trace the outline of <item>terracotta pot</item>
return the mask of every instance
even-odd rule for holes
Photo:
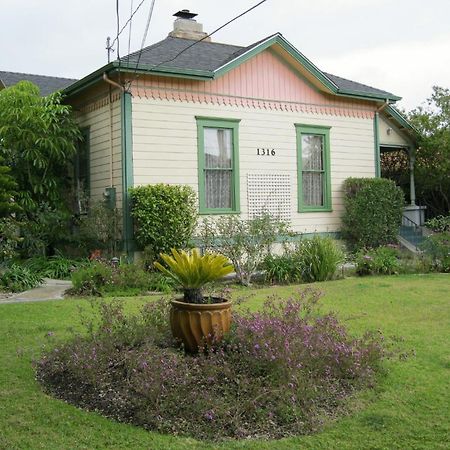
[[[197,304],[187,303],[176,300],[172,300],[172,308],[170,314],[170,320],[172,332],[174,337],[183,342],[186,350],[192,353],[197,352],[200,345],[205,343],[210,344],[221,340],[224,334],[229,331],[231,322],[231,308],[232,302],[217,298],[213,298],[218,303],[206,304]]]

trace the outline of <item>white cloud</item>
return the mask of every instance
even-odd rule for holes
[[[399,104],[409,110],[421,104],[431,93],[432,85],[439,85],[445,87],[450,87],[450,34],[440,36],[428,41],[415,41],[396,43],[391,45],[357,50],[333,57],[324,58],[315,61],[320,68],[328,72],[361,82],[375,87],[389,91],[404,98]]]

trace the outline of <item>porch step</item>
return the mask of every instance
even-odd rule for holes
[[[399,240],[401,244],[407,248],[407,249],[416,253],[420,251],[419,249],[420,245],[424,240],[423,233],[421,227],[415,226],[401,225],[399,231]]]

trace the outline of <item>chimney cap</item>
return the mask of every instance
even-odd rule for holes
[[[173,16],[184,19],[192,19],[198,15],[199,14],[193,13],[186,9],[183,9],[173,14]]]

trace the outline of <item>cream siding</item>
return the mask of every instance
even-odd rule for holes
[[[379,121],[379,142],[381,146],[385,145],[392,146],[410,146],[411,144],[410,140],[398,129],[396,125],[391,122],[390,123],[386,117],[380,116]]]
[[[90,139],[89,145],[90,151],[90,194],[92,201],[98,201],[102,199],[105,188],[113,186],[116,188],[117,207],[121,207],[122,187],[121,146],[121,115],[120,100],[118,99],[112,102],[112,130],[110,123],[110,107],[109,103],[94,109],[91,112],[89,105],[84,106],[83,110],[77,114],[77,120],[80,127],[88,127],[90,131],[89,135]],[[112,138],[112,145],[113,161],[112,182],[111,179],[111,157],[110,138]]]
[[[189,185],[198,193],[197,150],[197,130],[195,116],[240,119],[239,132],[240,194],[241,212],[244,218],[248,216],[247,197],[247,173],[289,174],[291,182],[291,213],[293,229],[298,232],[316,232],[339,231],[340,218],[343,213],[342,182],[349,177],[374,177],[374,140],[372,119],[248,108],[235,106],[180,102],[134,97],[132,106],[133,114],[133,160],[135,185],[162,183]],[[297,178],[297,157],[295,123],[330,126],[330,158],[333,212],[298,213]],[[257,147],[274,148],[277,154],[273,157],[257,156]]]

